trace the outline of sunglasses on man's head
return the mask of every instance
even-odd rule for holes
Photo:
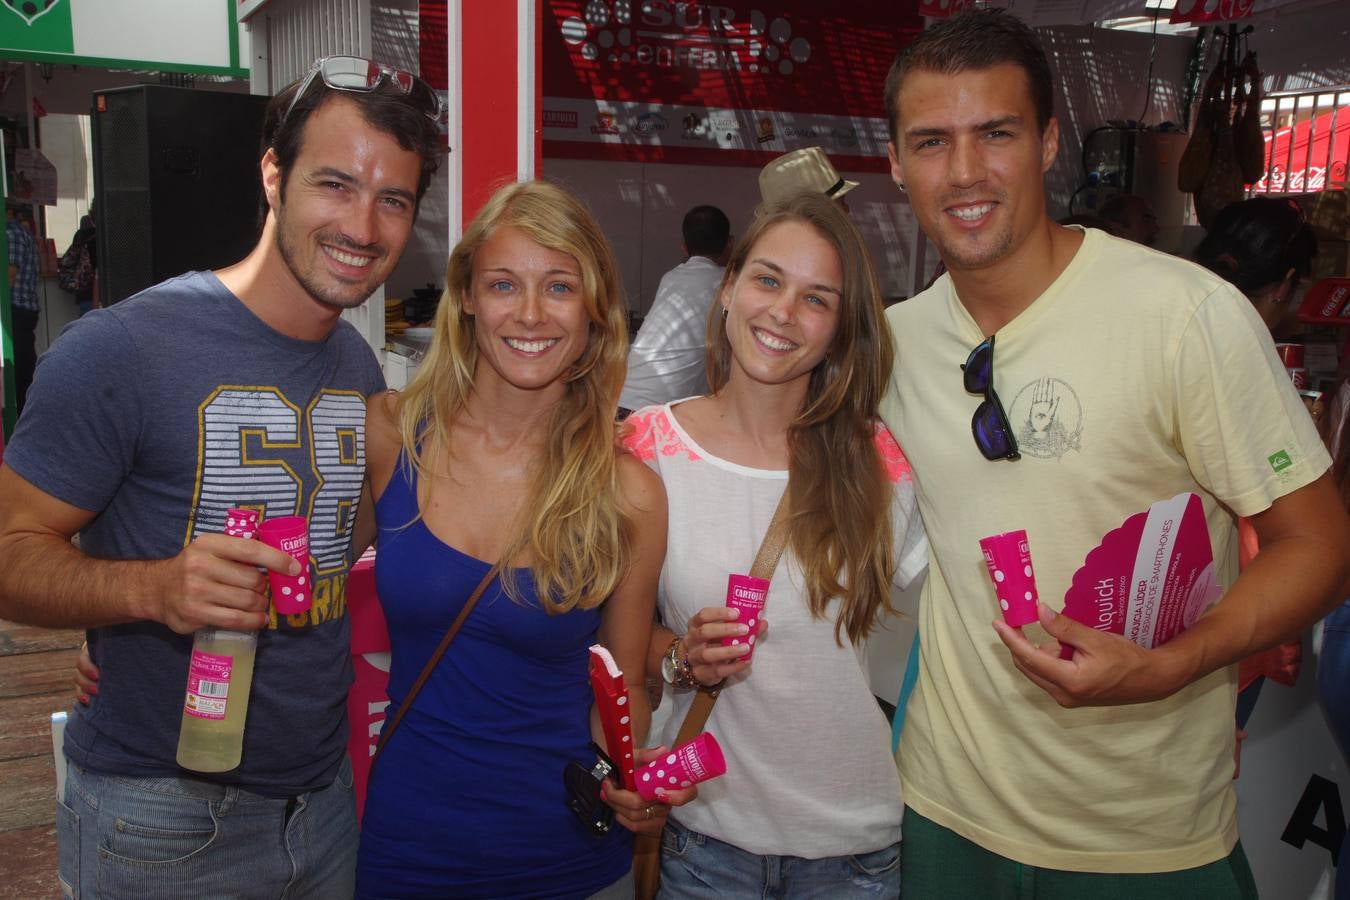
[[[329,89],[352,92],[373,92],[385,80],[404,93],[419,111],[434,121],[438,121],[442,110],[441,98],[425,81],[408,72],[391,68],[375,61],[353,56],[330,56],[316,60],[304,81],[295,93],[279,123],[285,121],[300,98],[306,94],[317,75]]]
[[[993,386],[993,370],[994,336],[991,335],[973,349],[962,366],[964,385],[966,392],[982,395],[984,399],[977,407],[972,419],[972,431],[976,445],[984,457],[989,460],[1018,460],[1020,456],[1015,438],[1005,410]]]

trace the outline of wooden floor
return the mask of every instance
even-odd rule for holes
[[[50,713],[70,707],[73,700],[72,674],[75,657],[84,632],[31,628],[0,620],[0,898],[49,898],[61,896],[56,874],[55,781],[50,724]]]

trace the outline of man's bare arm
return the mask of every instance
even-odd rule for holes
[[[170,559],[147,561],[101,560],[86,555],[72,545],[69,539],[97,515],[52,497],[23,479],[7,466],[0,466],[0,609],[0,618],[46,627],[92,627],[138,620],[159,621],[179,633],[189,633],[205,625],[238,630],[256,630],[266,623],[265,577],[256,568],[262,566],[298,574],[299,566],[287,554],[254,541],[217,535],[201,537]]]

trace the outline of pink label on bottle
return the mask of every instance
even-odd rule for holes
[[[191,656],[187,691],[184,708],[186,713],[199,718],[220,720],[225,718],[233,663],[232,657],[210,654],[194,650]]]
[[[722,646],[737,646],[744,643],[749,645],[751,651],[741,658],[748,660],[752,657],[759,622],[766,604],[770,581],[742,574],[731,574],[728,578],[726,606],[740,610],[737,623],[746,625],[749,629],[748,635],[722,638]]]

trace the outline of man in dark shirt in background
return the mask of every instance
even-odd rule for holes
[[[16,414],[22,412],[36,363],[36,333],[40,312],[38,287],[39,257],[36,242],[32,234],[19,218],[16,207],[6,204],[6,232],[8,244],[8,282],[10,290],[16,393],[14,400]]]

